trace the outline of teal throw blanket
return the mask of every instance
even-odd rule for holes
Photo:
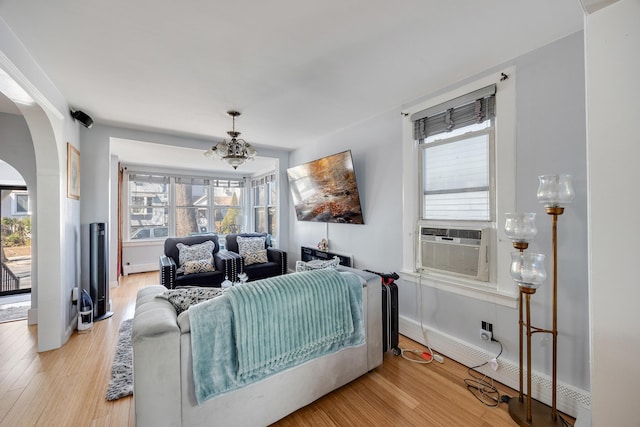
[[[357,275],[350,273],[340,273],[334,270],[316,270],[270,278],[231,288],[218,298],[193,306],[189,309],[194,378],[197,399],[199,403],[217,395],[228,392],[308,360],[349,347],[365,343],[362,310],[362,283]]]

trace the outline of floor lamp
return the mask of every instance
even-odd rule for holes
[[[511,399],[509,403],[509,412],[513,420],[522,426],[563,426],[562,420],[557,416],[556,398],[557,394],[557,337],[558,333],[557,322],[557,224],[558,216],[563,214],[565,205],[573,200],[574,194],[571,175],[541,175],[539,179],[539,185],[537,195],[538,199],[545,207],[546,213],[552,217],[553,274],[552,305],[552,329],[537,328],[531,325],[530,306],[531,297],[546,278],[546,272],[544,266],[545,254],[525,253],[531,239],[538,233],[535,224],[535,213],[524,213],[506,214],[505,233],[512,240],[514,248],[519,251],[511,254],[512,260],[510,274],[519,287],[519,399]],[[535,333],[549,333],[552,337],[552,407],[531,399],[531,336]],[[526,335],[526,357],[527,393],[525,401],[523,389],[523,328]]]

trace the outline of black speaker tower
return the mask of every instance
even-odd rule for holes
[[[94,313],[93,320],[98,321],[112,316],[114,314],[110,310],[109,288],[108,275],[108,254],[107,223],[90,223],[90,295],[92,299],[94,308]]]

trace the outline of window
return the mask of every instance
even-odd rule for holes
[[[13,192],[15,199],[15,208],[13,213],[16,215],[30,215],[29,198],[28,193],[24,192]]]
[[[214,179],[129,172],[128,212],[129,236],[131,240],[157,239],[169,236],[185,236],[212,231],[221,235],[243,231],[244,179]]]
[[[243,188],[222,187],[214,187],[214,207],[215,231],[220,234],[228,234],[243,232],[242,221],[242,214],[243,210],[242,206],[243,196]]]
[[[460,221],[464,220],[492,221],[494,209],[492,183],[493,128],[495,113],[495,85],[488,87],[419,112],[411,116],[414,123],[414,137],[418,140],[420,148],[420,169],[421,219],[426,220],[441,220]]]
[[[129,237],[132,239],[146,239],[154,237],[151,230],[160,227],[168,229],[169,213],[169,179],[167,176],[147,174],[129,174]]]
[[[185,236],[196,233],[207,232],[209,223],[209,190],[210,184],[208,179],[201,179],[176,177],[174,186],[175,190],[175,216],[176,236]]]
[[[254,215],[254,231],[266,233],[276,236],[277,232],[276,227],[277,222],[276,217],[277,193],[276,183],[274,173],[258,179],[252,180],[253,201]]]
[[[466,133],[459,137],[445,138],[437,142],[421,144],[421,168],[422,220],[469,220],[488,221],[492,220],[493,202],[491,184],[491,155],[493,143],[493,129],[491,127],[483,131]]]
[[[507,80],[493,73],[438,94],[408,109],[403,125],[403,204],[403,279],[445,291],[511,307],[516,306],[517,290],[509,274],[510,253],[513,249],[510,240],[503,238],[504,212],[515,212],[515,198],[516,176],[515,172],[516,110],[516,71],[514,66],[504,70]],[[486,251],[489,269],[487,282],[469,277],[421,270],[420,231],[423,226],[447,229],[470,229],[487,231],[483,235],[488,237]]]

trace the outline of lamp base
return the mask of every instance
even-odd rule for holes
[[[534,399],[531,400],[531,412],[532,418],[531,422],[527,421],[527,409],[526,396],[524,401],[520,402],[518,397],[512,397],[509,402],[509,414],[516,423],[521,426],[565,426],[559,414],[556,420],[553,420],[551,416],[551,407],[548,406]]]

